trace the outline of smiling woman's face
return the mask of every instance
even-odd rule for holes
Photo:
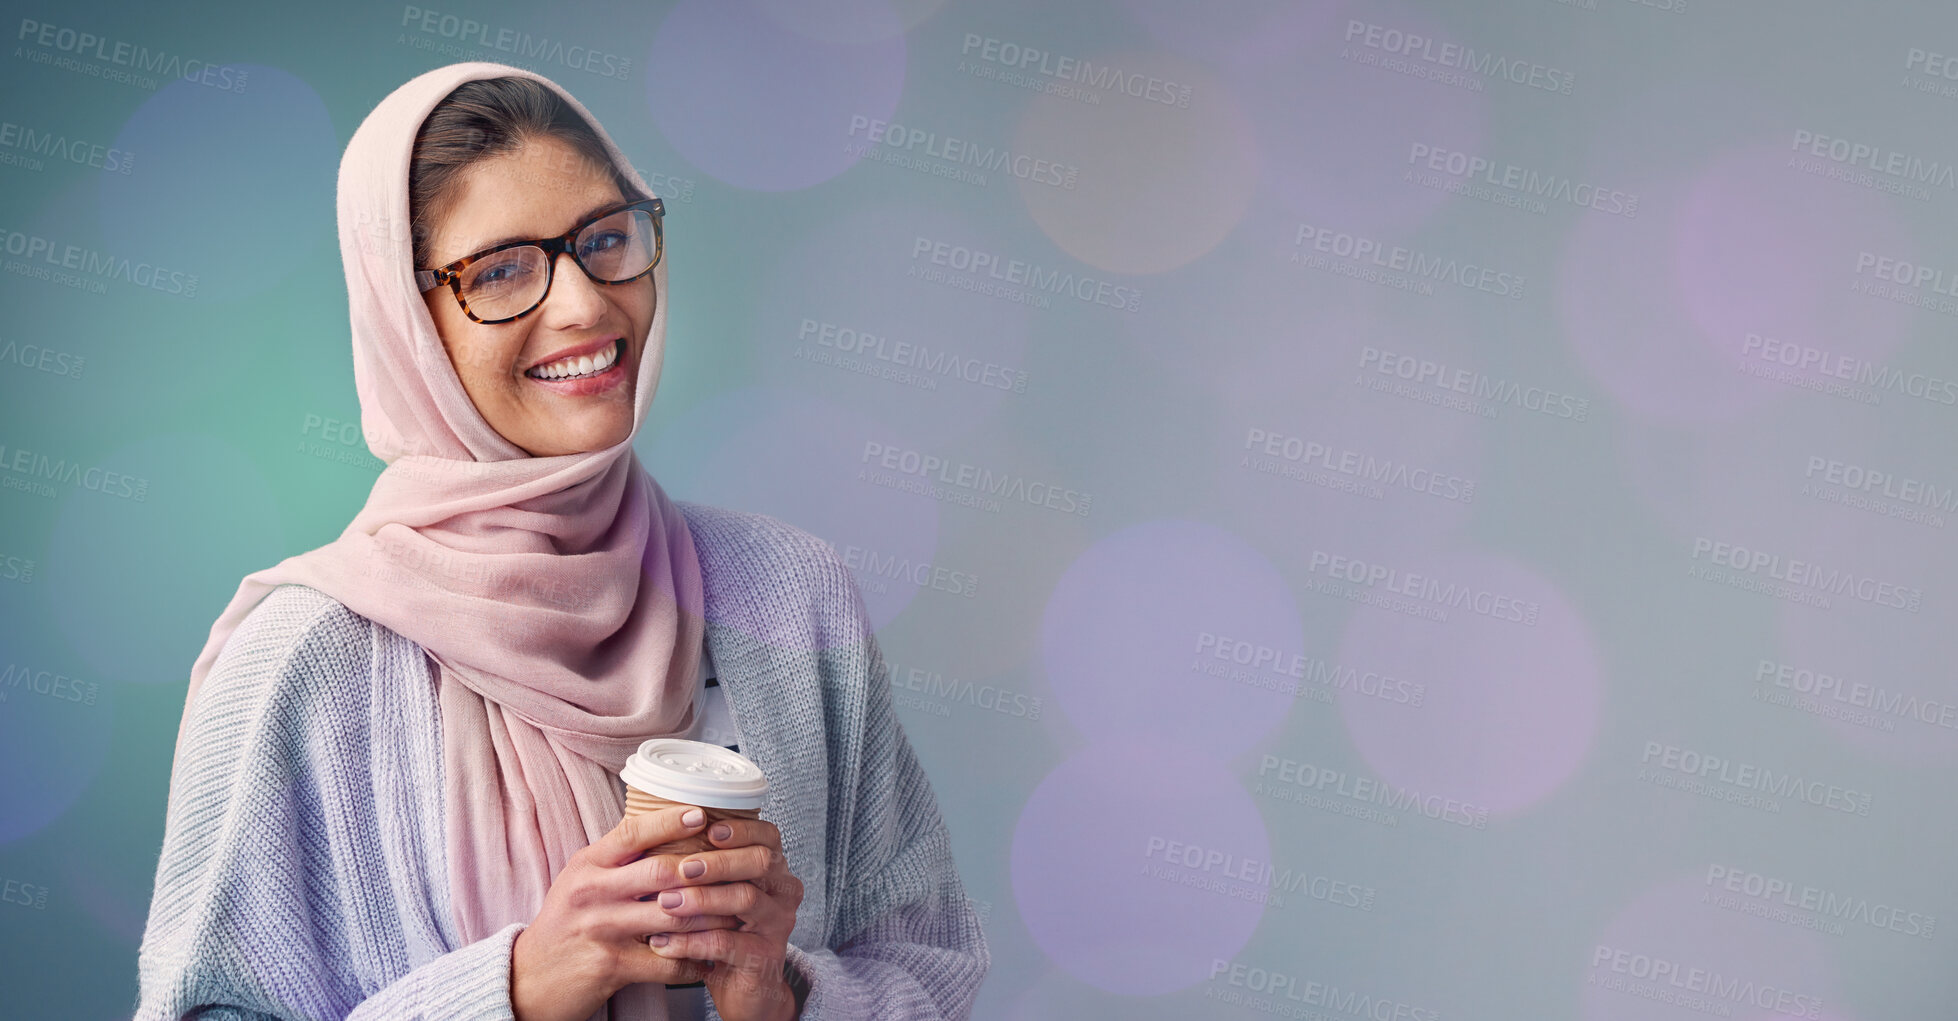
[[[510,322],[483,325],[466,317],[447,284],[422,294],[445,348],[467,394],[487,422],[507,440],[537,457],[599,450],[624,440],[633,428],[636,379],[656,300],[653,274],[622,284],[603,284],[589,278],[568,254],[558,255],[546,300],[529,314]],[[607,171],[555,136],[528,139],[520,150],[472,163],[442,200],[430,240],[431,266],[440,266],[505,241],[557,236],[625,199]],[[538,375],[540,369],[563,377],[566,357],[574,374],[581,355],[601,364],[622,346],[617,362],[601,373],[552,379]]]

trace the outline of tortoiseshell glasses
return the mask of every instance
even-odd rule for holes
[[[658,197],[615,207],[557,237],[504,243],[464,257],[441,267],[415,271],[416,286],[424,293],[446,282],[468,319],[485,324],[505,323],[528,315],[543,303],[551,285],[558,254],[569,253],[591,280],[606,284],[628,283],[653,271],[663,253],[663,203]]]

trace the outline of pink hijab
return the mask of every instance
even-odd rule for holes
[[[458,930],[472,943],[511,923],[532,921],[552,880],[576,852],[612,828],[623,815],[623,791],[615,775],[639,743],[651,737],[690,733],[696,724],[693,696],[703,636],[701,571],[686,522],[631,449],[659,381],[666,321],[666,259],[655,270],[657,302],[638,371],[632,434],[610,448],[570,455],[533,457],[498,434],[478,412],[461,385],[412,278],[407,181],[412,144],[425,115],[457,86],[478,79],[517,75],[545,83],[591,125],[628,181],[653,195],[586,108],[549,79],[515,67],[475,61],[429,70],[391,92],[364,120],[345,149],[338,182],[338,235],[349,288],[355,378],[367,444],[386,464],[361,511],[335,541],[245,577],[192,669],[185,716],[230,633],[275,585],[308,584],[419,645],[435,664],[442,724],[449,877]],[[662,985],[630,985],[612,1000],[614,1018],[664,1017]]]

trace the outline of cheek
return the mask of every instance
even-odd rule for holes
[[[429,300],[431,315],[453,369],[467,391],[478,393],[493,387],[511,385],[516,353],[521,350],[524,331],[492,328],[469,320],[445,291],[430,292],[442,301]]]
[[[462,333],[459,324],[468,325],[446,289],[438,288],[425,294],[424,299],[436,332],[445,350],[449,352],[453,363]],[[458,376],[462,367],[458,364]]]
[[[635,328],[634,341],[643,341],[650,326],[656,304],[656,297],[652,279],[649,277],[622,288],[625,293],[619,295],[618,304],[632,322]]]

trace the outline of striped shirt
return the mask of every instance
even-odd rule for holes
[[[703,648],[698,675],[699,688],[696,697],[701,708],[699,730],[694,734],[695,739],[720,745],[739,752],[739,732],[728,710],[725,696],[716,677],[711,661],[711,651]],[[668,986],[667,1003],[670,1021],[704,1021],[707,1017],[708,1001],[704,982],[696,982],[686,985]]]

